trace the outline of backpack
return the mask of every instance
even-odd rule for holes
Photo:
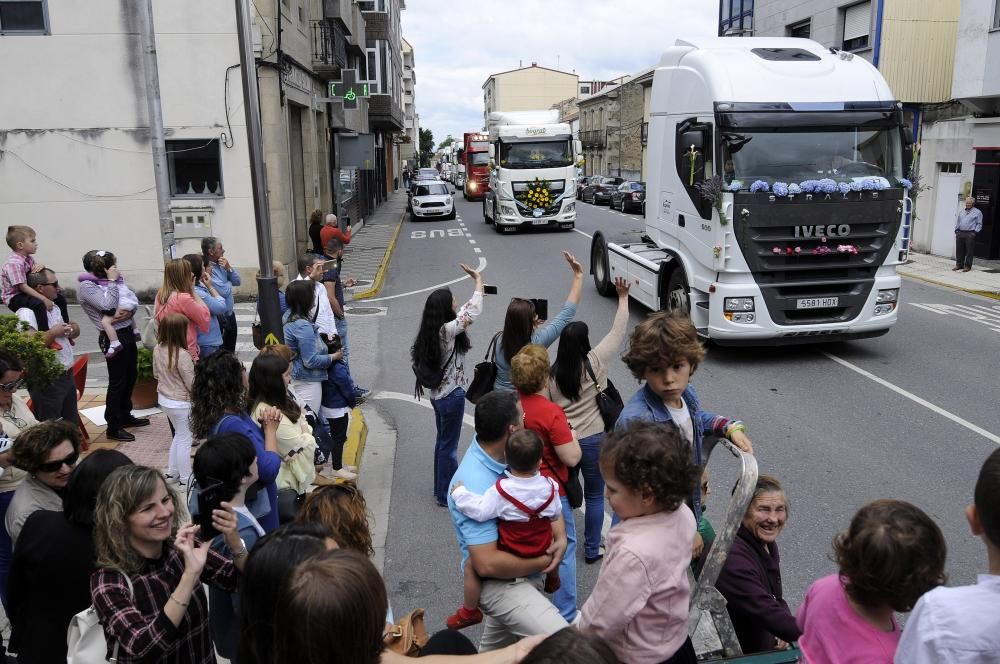
[[[107,656],[108,648],[106,636],[93,605],[74,615],[69,624],[67,636],[67,664],[100,664],[117,661],[120,644],[116,641],[113,647],[111,658]],[[134,602],[134,590],[133,585],[128,575],[121,572],[129,589],[130,597]]]
[[[444,381],[445,371],[455,354],[454,346],[452,352],[444,363],[439,368],[428,364],[420,358],[413,360],[412,365],[412,369],[416,378],[414,396],[419,399],[423,394],[423,389],[425,388],[433,390],[438,389]]]

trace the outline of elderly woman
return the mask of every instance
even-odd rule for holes
[[[98,492],[94,533],[98,568],[91,578],[91,599],[117,663],[157,662],[163,664],[214,664],[216,659],[209,628],[208,604],[203,584],[231,592],[235,591],[247,553],[238,533],[236,516],[227,502],[212,512],[212,526],[222,534],[233,555],[231,560],[197,541],[199,526],[182,524],[179,497],[168,489],[164,478],[158,470],[142,466],[125,466],[112,472]]]
[[[22,397],[13,394],[24,384],[24,374],[23,367],[17,357],[4,351],[0,351],[0,429],[4,438],[13,439],[23,430],[38,423]],[[8,583],[8,572],[13,546],[5,525],[5,518],[16,489],[26,477],[26,472],[12,465],[10,451],[0,452],[0,601],[7,610],[6,590]]]
[[[248,495],[247,504],[266,532],[278,528],[277,493],[276,479],[281,465],[281,457],[278,452],[277,430],[282,415],[276,408],[266,408],[256,421],[246,410],[247,378],[243,364],[229,351],[221,349],[196,365],[192,396],[193,403],[191,419],[193,435],[203,439],[223,433],[237,433],[245,436],[253,443],[257,456],[259,483],[264,489],[254,492],[254,496]]]
[[[60,420],[51,420],[36,425],[18,435],[11,449],[13,463],[29,474],[16,489],[5,518],[6,529],[14,546],[22,527],[29,516],[37,510],[62,511],[63,503],[60,494],[67,484],[71,473],[79,458],[80,452],[80,441],[78,429],[71,424]]]
[[[758,479],[753,496],[716,585],[727,601],[727,609],[744,653],[748,654],[785,647],[802,634],[783,596],[780,568],[780,557],[776,541],[786,522],[788,511],[788,502],[784,491],[777,479],[762,474]]]
[[[115,468],[133,464],[127,456],[117,450],[99,449],[91,453],[73,470],[62,496],[63,512],[38,510],[29,517],[21,530],[11,563],[11,579],[9,590],[11,633],[11,650],[18,653],[18,662],[22,664],[43,664],[66,660],[67,644],[65,639],[50,638],[56,634],[65,634],[73,616],[90,605],[90,578],[96,567],[93,534],[96,500],[100,485]]]
[[[576,549],[575,520],[566,490],[566,485],[570,480],[570,468],[580,463],[582,456],[580,444],[568,421],[563,409],[547,398],[550,367],[547,349],[540,345],[528,344],[515,355],[511,363],[511,376],[520,396],[520,401],[524,414],[524,428],[534,430],[543,441],[543,453],[540,473],[553,479],[558,483],[567,540],[567,548],[559,567],[560,587],[552,594],[552,601],[567,622],[572,622],[577,615],[576,576]]]

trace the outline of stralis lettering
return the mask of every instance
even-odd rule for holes
[[[538,128],[530,127],[526,129],[526,135],[542,135],[546,134],[546,127]]]
[[[794,238],[810,238],[827,236],[836,237],[847,237],[850,233],[850,226],[846,224],[832,225],[803,225],[794,227]]]

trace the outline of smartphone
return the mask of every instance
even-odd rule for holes
[[[537,317],[541,320],[548,320],[548,299],[532,298],[529,300],[533,303]]]
[[[485,285],[484,283],[483,290],[484,295],[494,295],[498,294],[498,287],[494,285]]]
[[[198,505],[198,514],[194,520],[200,528],[199,533],[199,539],[206,542],[210,541],[220,534],[213,524],[212,519],[213,510],[220,509],[223,501],[222,491],[223,483],[214,483],[199,490],[197,495]]]

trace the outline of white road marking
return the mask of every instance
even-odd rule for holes
[[[474,251],[475,253],[479,254],[483,251],[480,248],[476,247],[475,246]]]
[[[371,398],[376,399],[382,399],[395,400],[407,402],[424,407],[428,409],[434,409],[429,398],[430,397],[418,400],[412,395],[405,394],[391,391],[379,391],[372,393]],[[474,428],[474,417],[469,414],[463,414],[463,421],[464,424]]]
[[[574,228],[573,230],[577,233],[578,233],[588,238],[588,239],[592,239],[594,237],[593,236],[579,229]]]
[[[475,240],[470,238],[469,241],[472,244],[476,244],[476,242]]]
[[[995,443],[1000,445],[1000,436],[996,435],[904,389],[886,380],[875,375],[848,361],[824,351],[823,355],[837,363],[877,383],[946,418]]]
[[[992,331],[1000,333],[1000,306],[972,305],[957,304],[957,305],[933,303],[909,303],[913,306],[941,315],[952,315],[983,324]]]
[[[360,300],[357,302],[368,302],[385,301],[422,293],[434,290],[448,286],[470,278],[467,274],[456,279],[424,288],[394,295]],[[479,264],[476,269],[480,273],[486,269],[488,263],[484,257],[479,256]]]

